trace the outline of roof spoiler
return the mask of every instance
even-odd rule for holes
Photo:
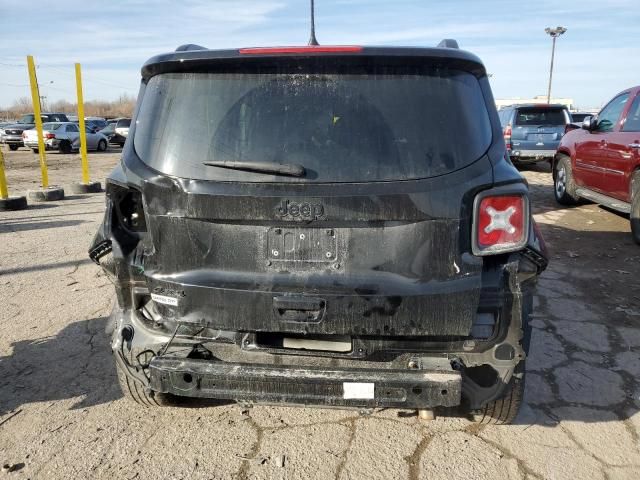
[[[459,47],[458,42],[454,39],[444,39],[436,46],[439,48],[446,48],[459,49]]]
[[[193,44],[185,44],[180,46],[174,51],[179,52],[188,51],[207,50],[207,48],[199,45]]]

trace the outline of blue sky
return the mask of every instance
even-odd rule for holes
[[[640,56],[640,5],[637,0],[539,0],[532,2],[489,0],[316,0],[316,26],[319,43],[326,44],[398,45],[434,46],[443,38],[456,38],[462,47],[480,56],[490,73],[495,98],[546,94],[551,41],[544,31],[544,27],[562,25],[569,29],[557,44],[553,96],[573,97],[578,107],[598,107],[620,90],[640,83],[637,60]],[[140,67],[148,57],[186,43],[196,43],[211,48],[305,44],[308,37],[308,0],[172,0],[90,1],[67,0],[56,3],[33,0],[22,6],[14,0],[0,0],[0,106],[8,106],[16,98],[29,95],[25,56],[32,53],[36,58],[41,93],[51,100],[75,98],[73,63],[80,62],[83,66],[85,99],[113,99],[123,93],[136,94]]]

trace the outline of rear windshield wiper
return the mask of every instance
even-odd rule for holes
[[[274,162],[239,161],[238,161],[209,161],[204,163],[204,165],[238,170],[251,171],[263,173],[268,173],[298,177],[303,177],[306,173],[305,169],[302,165],[294,164],[282,164]]]

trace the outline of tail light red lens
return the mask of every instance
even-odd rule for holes
[[[528,239],[529,217],[529,207],[527,198],[522,195],[508,195],[484,196],[477,198],[475,204],[473,253],[477,255],[487,255],[508,252],[518,250],[525,246]]]
[[[45,136],[46,139],[56,139],[55,134],[49,133],[48,132]]]
[[[511,140],[512,130],[511,126],[506,126],[504,129],[503,134],[505,143],[508,150],[511,150],[512,145],[511,144]]]

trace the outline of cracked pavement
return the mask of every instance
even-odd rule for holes
[[[102,195],[82,195],[21,211],[0,213],[0,328],[0,462],[17,467],[6,476],[17,478],[62,478],[342,479],[640,479],[640,249],[631,242],[628,220],[590,203],[568,210],[554,204],[550,174],[543,165],[524,170],[532,190],[534,213],[550,247],[550,269],[542,276],[535,301],[531,354],[528,360],[525,401],[516,423],[509,426],[479,426],[452,412],[443,412],[434,422],[420,422],[412,411],[380,410],[367,417],[352,411],[307,408],[257,407],[248,410],[232,405],[148,410],[122,399],[104,330],[112,299],[111,283],[86,257],[86,251],[104,209]],[[38,183],[38,162],[30,151],[5,152],[11,192],[22,192]],[[67,184],[80,177],[78,155],[49,154],[51,183]],[[102,180],[119,156],[115,153],[89,155],[93,176]]]

